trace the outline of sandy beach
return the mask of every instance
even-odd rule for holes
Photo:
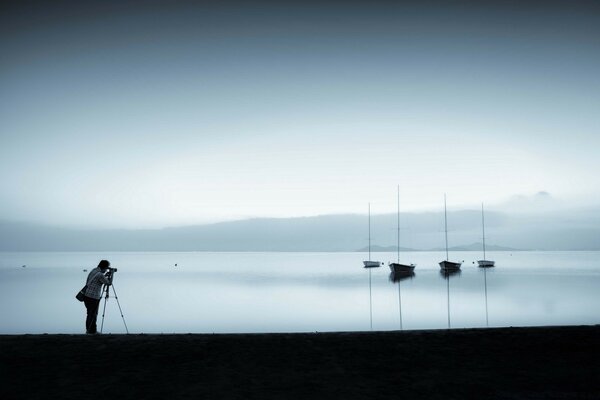
[[[136,398],[289,399],[328,398],[361,399],[373,398],[438,399],[490,398],[495,399],[600,399],[600,326],[512,328],[386,332],[257,334],[99,335],[0,335],[1,399],[52,398],[76,399],[100,395],[109,398]]]

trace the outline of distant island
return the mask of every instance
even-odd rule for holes
[[[0,220],[0,251],[223,251],[242,252],[246,251],[309,252],[346,252],[367,251],[368,237],[367,215],[341,214],[290,218],[259,218],[208,224],[150,229],[89,229],[61,227],[15,221]],[[486,249],[491,251],[556,250],[600,250],[600,209],[583,209],[566,212],[510,213],[489,210],[486,215]],[[402,213],[401,251],[439,251],[444,249],[444,212],[423,212],[419,213]],[[453,222],[449,227],[449,248],[453,251],[481,251],[481,210],[462,210],[448,212],[448,219]],[[378,214],[371,217],[371,250],[375,252],[396,252],[397,214]]]
[[[482,251],[482,243],[471,243],[473,244],[449,247],[449,251]],[[526,251],[530,249],[520,249],[511,247],[494,245],[486,244],[486,251]],[[398,252],[398,246],[387,246],[371,245],[371,252]],[[445,251],[445,248],[435,247],[437,248],[419,249],[400,247],[400,252],[436,251]],[[357,249],[356,252],[368,252],[368,247],[362,247],[364,248]]]

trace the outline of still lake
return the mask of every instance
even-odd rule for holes
[[[303,253],[121,252],[109,253],[87,252],[2,252],[0,258],[0,334],[45,333],[84,333],[85,307],[73,297],[85,283],[88,271],[96,266],[100,259],[108,259],[116,269],[114,286],[130,333],[188,333],[351,331],[382,330],[482,327],[591,324],[600,324],[600,252],[489,252],[487,258],[496,260],[496,268],[479,269],[475,261],[482,256],[476,252],[454,252],[449,259],[464,262],[461,273],[447,277],[441,274],[437,263],[446,255],[442,252],[407,252],[401,254],[401,261],[416,263],[415,275],[397,282],[391,280],[387,262],[396,260],[396,253],[374,253],[372,258],[387,263],[383,267],[367,270],[362,267],[363,253]],[[116,300],[110,297],[106,306],[103,333],[126,333]],[[98,322],[99,329],[105,300],[101,301]]]

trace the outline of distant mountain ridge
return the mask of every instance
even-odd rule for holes
[[[261,218],[201,225],[153,229],[74,229],[0,220],[0,251],[297,251],[335,251],[353,252],[359,249],[365,252],[368,241],[368,224],[366,215],[345,214],[295,218]],[[579,210],[528,214],[520,213],[513,214],[491,211],[486,212],[486,239],[489,251],[517,251],[521,249],[544,250],[600,250],[600,209]],[[444,222],[443,212],[428,212],[424,213],[401,213],[401,251],[442,250],[444,243]],[[468,251],[481,249],[481,210],[461,210],[448,213],[448,236],[450,249]],[[372,251],[396,251],[397,231],[397,214],[381,214],[371,216]]]
[[[477,251],[481,252],[483,249],[482,243],[473,243],[469,245],[464,245],[449,247],[449,251]],[[486,244],[486,251],[526,251],[530,249],[524,249],[516,248],[505,246],[500,246],[491,244]],[[436,248],[430,249],[430,251],[445,251],[445,248],[438,247]]]
[[[482,251],[482,243],[473,243],[469,245],[464,245],[449,247],[449,251]],[[486,244],[486,251],[527,251],[527,249],[519,249],[511,247]],[[371,252],[397,252],[397,246],[371,246]],[[438,247],[434,248],[424,249],[414,249],[410,248],[400,247],[400,252],[429,251],[445,251],[445,248]],[[369,246],[355,250],[358,252],[368,252],[368,247]]]
[[[397,252],[398,247],[396,246],[386,246],[372,245],[371,248],[371,252]],[[406,252],[419,251],[421,250],[414,249],[412,248],[400,247],[400,252]],[[355,250],[357,252],[366,252],[370,249],[366,245],[365,247]]]

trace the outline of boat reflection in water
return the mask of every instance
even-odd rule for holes
[[[449,330],[451,328],[450,311],[450,278],[460,276],[461,272],[461,270],[459,269],[447,270],[442,269],[440,272],[441,277],[446,280],[447,284],[447,324]]]
[[[390,282],[396,283],[402,281],[402,280],[411,279],[416,275],[414,271],[395,271],[397,272],[392,272],[389,274],[389,278]]]
[[[486,327],[489,327],[489,323],[488,306],[488,300],[487,281],[487,268],[482,268],[484,277],[484,291],[485,303],[486,323]],[[480,266],[481,268],[481,263]]]
[[[453,270],[440,270],[440,276],[445,279],[449,279],[450,277],[459,276],[460,276],[462,272],[460,269],[457,269]]]
[[[407,271],[393,271],[389,274],[389,278],[390,282],[398,284],[398,295],[399,317],[399,322],[400,330],[403,330],[402,309],[401,285],[400,282],[403,280],[412,279],[415,275],[414,271],[411,270]]]

